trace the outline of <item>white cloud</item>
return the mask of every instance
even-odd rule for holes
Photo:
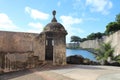
[[[92,13],[93,12],[101,12],[103,14],[108,14],[109,13],[109,9],[113,8],[112,7],[112,2],[109,0],[86,0],[86,6],[89,6]]]
[[[38,33],[42,32],[43,28],[44,28],[43,25],[44,24],[39,23],[35,23],[31,22],[27,25],[33,28],[27,31],[29,32],[33,32]]]
[[[79,24],[82,23],[83,20],[80,18],[74,18],[71,16],[60,16],[60,18],[62,22],[62,23],[67,31],[68,33],[67,38],[67,42],[71,41],[70,40],[70,37],[73,35],[78,35],[79,33],[83,33],[85,32],[81,29],[77,27],[75,27],[75,24]]]
[[[29,7],[25,7],[25,12],[29,13],[32,19],[33,18],[34,19],[45,20],[49,18],[49,14],[42,12],[36,9],[33,9]]]
[[[61,4],[60,0],[59,2],[58,0],[57,6],[59,7]]]
[[[74,18],[70,16],[60,16],[61,21],[62,19],[63,24],[67,25],[71,25],[81,23],[82,21],[82,19],[80,18]]]
[[[5,30],[15,30],[19,28],[17,27],[16,26],[12,21],[6,14],[2,13],[0,13],[0,29]]]
[[[37,29],[42,28],[43,28],[43,25],[40,23],[34,23],[32,22],[28,24],[30,26],[34,28],[39,28]]]

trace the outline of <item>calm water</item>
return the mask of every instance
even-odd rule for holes
[[[88,58],[88,59],[96,61],[95,56],[91,53],[85,50],[80,50],[70,49],[66,49],[66,54],[67,56],[74,55],[80,55],[84,57],[84,58]]]

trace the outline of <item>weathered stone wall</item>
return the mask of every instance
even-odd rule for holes
[[[13,32],[0,31],[0,52],[22,52],[33,51],[33,40],[37,35],[38,37],[38,34],[28,33]]]
[[[54,65],[65,65],[66,64],[66,42],[65,42],[66,40],[65,40],[65,35],[63,35],[58,33],[59,34],[54,37],[54,43],[55,44],[53,48],[53,55],[54,57],[53,57],[53,63],[54,63]],[[57,34],[57,33],[56,33]]]
[[[39,63],[39,57],[38,56],[34,56],[32,52],[28,52],[24,53],[20,54],[22,53],[16,53],[18,52],[14,53],[2,53],[0,54],[1,58],[0,56],[1,60],[1,64],[2,62],[1,66],[0,64],[1,70],[0,72],[2,73],[5,72],[16,71],[28,68],[33,68],[39,66],[40,61]]]
[[[93,49],[98,48],[99,48],[100,44],[103,42],[108,43],[106,42],[110,42],[112,47],[113,47],[115,51],[114,52],[115,56],[116,55],[120,54],[120,31],[119,31],[115,32],[115,33],[108,36],[104,36],[103,39],[99,39],[98,41],[98,39],[94,40],[88,40],[81,43],[80,42],[80,47],[83,48],[95,48]]]
[[[100,47],[100,44],[104,41],[101,39],[98,39],[94,40],[88,40],[81,43],[80,42],[80,47],[83,48],[92,48],[96,49]]]
[[[29,68],[37,67],[40,63],[40,62],[45,60],[44,55],[45,57],[45,46],[44,48],[45,42],[44,43],[45,39],[45,36],[41,34],[40,35],[38,34],[30,33],[14,32],[0,31],[0,73],[5,72],[7,72],[19,70]]]
[[[45,37],[46,37],[44,33],[43,35],[42,33],[34,39],[34,54],[35,56],[39,56],[39,60],[45,60],[45,40],[46,42]]]
[[[104,39],[105,44],[107,42],[111,42],[111,46],[116,50],[114,51],[115,55],[116,55],[120,54],[120,31],[118,31],[113,34],[109,36],[106,36]]]

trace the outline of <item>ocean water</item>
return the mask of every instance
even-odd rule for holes
[[[72,49],[66,49],[66,54],[67,56],[74,55],[80,55],[84,57],[85,58],[87,58],[91,60],[96,61],[94,54],[92,54],[92,53],[85,50]]]

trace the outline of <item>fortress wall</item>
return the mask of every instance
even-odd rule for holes
[[[26,52],[33,51],[33,40],[37,35],[38,37],[38,34],[28,33],[13,32],[1,31],[0,32],[0,52]]]
[[[115,55],[116,55],[120,54],[120,31],[118,31],[113,34],[109,36],[106,36],[104,39],[104,41],[105,43],[110,42],[112,47],[113,47],[115,51],[114,50]]]
[[[34,54],[35,56],[39,56],[39,60],[45,60],[45,36],[46,38],[45,34],[41,34],[35,38],[33,42],[34,48]]]
[[[99,48],[100,44],[103,42],[108,43],[106,42],[110,42],[112,47],[113,47],[115,51],[114,52],[115,56],[116,55],[120,54],[120,31],[118,31],[116,32],[115,33],[108,36],[104,36],[103,39],[102,39],[88,40],[81,43],[80,42],[80,47],[83,48],[95,48],[93,49]]]
[[[96,49],[99,48],[101,43],[102,43],[102,39],[98,39],[94,40],[88,40],[81,43],[80,42],[80,47],[83,48],[92,48]]]
[[[39,60],[44,60],[44,56],[42,55],[46,55],[44,53],[44,51],[42,51],[44,47],[42,47],[43,43],[42,44],[41,40],[43,41],[44,39],[39,40],[39,38],[37,39],[35,38],[39,36],[39,34],[29,33],[18,32],[14,32],[0,31],[0,74],[4,72],[16,71],[19,70],[27,68],[32,68],[38,66],[39,62]],[[35,45],[39,44],[38,48],[35,48]],[[36,52],[37,50],[41,50],[37,52]]]

